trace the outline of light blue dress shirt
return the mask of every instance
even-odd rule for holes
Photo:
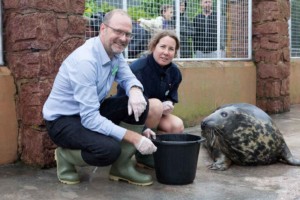
[[[105,117],[100,115],[99,110],[101,103],[109,93],[113,83],[115,81],[123,87],[128,95],[130,88],[135,85],[143,88],[142,84],[137,79],[130,69],[122,54],[115,55],[112,60],[108,56],[99,37],[95,37],[88,40],[73,52],[64,60],[54,81],[53,87],[51,92],[43,107],[43,116],[45,120],[51,121],[56,119],[61,116],[66,116],[80,114],[82,125],[86,128],[93,131],[113,137],[120,140],[124,137],[126,130],[110,121]]]

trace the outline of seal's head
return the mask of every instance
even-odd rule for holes
[[[218,134],[222,134],[223,135],[228,132],[229,133],[236,129],[239,125],[240,126],[239,122],[243,122],[246,116],[242,114],[241,110],[238,108],[230,106],[231,107],[227,107],[219,109],[218,109],[207,117],[202,120],[201,125],[201,129],[203,130],[214,129]]]
[[[253,105],[244,103],[240,103],[236,104],[227,104],[222,106],[218,108],[211,114],[207,117],[202,120],[201,126],[202,130],[209,128],[216,128],[220,130],[229,131],[235,130],[236,127],[239,127],[245,125],[245,126],[250,123],[250,125],[254,123],[259,120],[260,121],[264,123],[272,123],[272,119],[263,111],[257,107]]]
[[[234,132],[235,134],[239,133],[240,134],[247,132],[253,132],[253,129],[256,129],[263,128],[262,121],[258,121],[252,114],[241,108],[240,108],[233,106],[230,106],[226,107],[220,108],[215,111],[215,112],[211,114],[202,121],[201,125],[201,129],[205,131],[210,130],[214,130],[217,135],[223,137],[226,139],[234,139],[233,136]]]

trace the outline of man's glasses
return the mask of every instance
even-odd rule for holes
[[[122,37],[124,34],[127,39],[132,39],[133,37],[132,33],[123,31],[119,29],[116,29],[106,24],[103,24],[106,26],[113,30],[113,31],[117,36]]]

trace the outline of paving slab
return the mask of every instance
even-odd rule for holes
[[[142,199],[153,199],[192,200],[196,199],[213,200],[224,200],[228,199],[241,200],[300,200],[300,167],[279,163],[266,166],[256,166],[248,167],[233,165],[226,171],[216,171],[208,169],[207,166],[212,162],[205,149],[201,147],[198,159],[196,177],[193,183],[185,185],[168,185],[159,183],[156,179],[154,170],[142,170],[150,174],[154,177],[154,184],[150,186],[141,187],[122,182],[109,181],[108,177],[109,167],[96,168],[94,167],[83,167],[77,168],[81,178],[81,183],[76,185],[66,185],[58,182],[56,175],[56,168],[46,169],[40,169],[27,166],[19,162],[15,164],[0,166],[0,200],[80,200],[102,200],[125,199],[123,200]],[[291,105],[291,111],[283,114],[272,115],[272,117],[283,134],[286,141],[293,155],[300,158],[300,105]],[[196,126],[184,130],[188,133],[200,135],[200,126]]]

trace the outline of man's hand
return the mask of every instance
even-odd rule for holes
[[[171,113],[173,111],[174,107],[172,102],[170,101],[166,101],[162,102],[163,106],[163,115],[167,115]]]
[[[137,144],[134,144],[135,148],[142,154],[144,155],[151,154],[157,150],[157,148],[152,142],[152,141],[144,136],[142,136],[140,140]]]
[[[136,87],[132,87],[129,92],[128,109],[128,113],[130,116],[133,112],[136,121],[139,121],[139,118],[146,108],[147,103],[143,95],[142,90]]]
[[[151,130],[152,129],[148,128],[143,131],[143,135],[147,137],[147,138],[151,138],[152,137],[154,139],[156,139],[156,133]]]

